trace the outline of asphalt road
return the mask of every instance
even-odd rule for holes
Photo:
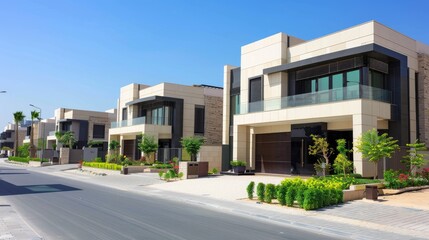
[[[15,168],[0,167],[0,196],[5,197],[32,227],[45,239],[77,239],[81,240],[106,239],[199,239],[247,239],[335,239],[331,236],[324,236],[317,232],[313,232],[276,223],[219,212],[189,204],[177,202],[125,191],[99,186]],[[169,196],[174,199],[174,195]]]

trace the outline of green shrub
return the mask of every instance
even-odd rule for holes
[[[183,178],[184,174],[183,172],[179,172],[178,174],[178,178],[181,179]]]
[[[247,194],[249,199],[253,199],[253,196],[255,184],[252,180],[248,185],[246,189],[247,190]]]
[[[265,188],[265,184],[263,183],[258,183],[256,192],[258,197],[258,200],[262,202],[264,201]]]
[[[162,179],[164,172],[165,171],[159,171],[158,174],[159,174],[159,178]]]
[[[246,162],[237,160],[235,161],[230,161],[230,165],[233,167],[244,166],[246,166]]]
[[[94,162],[103,162],[102,158],[100,157],[96,157],[94,160]]]
[[[50,161],[48,159],[44,159],[42,160],[39,158],[20,157],[9,156],[8,159],[8,160],[12,161],[25,163],[29,163],[29,161],[46,162]]]
[[[84,166],[96,168],[111,170],[115,170],[118,171],[122,170],[122,166],[118,164],[111,163],[99,162],[83,162],[82,165]]]
[[[286,205],[292,207],[296,198],[297,191],[297,187],[295,186],[291,186],[291,187],[287,189],[286,198]]]
[[[285,204],[286,206],[286,197],[287,189],[286,185],[280,184],[279,185],[278,184],[276,188],[277,190],[277,199],[280,205],[284,206]]]
[[[170,164],[156,163],[152,165],[152,168],[159,169],[165,169],[172,168],[174,167]]]
[[[321,204],[319,203],[320,197],[320,192],[318,189],[314,188],[308,188],[304,193],[304,197],[303,208],[306,210],[311,210],[319,208]]]
[[[265,202],[270,203],[272,202],[272,199],[276,198],[276,196],[275,185],[270,183],[266,185],[265,188],[264,198]]]
[[[296,195],[296,199],[298,203],[298,205],[302,208],[303,208],[304,198],[304,193],[307,189],[305,185],[301,185],[300,187],[299,185]]]
[[[167,181],[169,181],[172,177],[170,173],[171,172],[165,172],[167,173],[163,174],[163,178]]]
[[[172,169],[171,169],[167,171],[167,174],[168,172],[171,177],[172,178],[176,178],[177,176],[176,172]]]
[[[213,168],[212,171],[213,174],[217,174],[218,173],[218,169],[217,168]]]
[[[17,155],[20,157],[29,157],[30,153],[30,144],[28,143],[26,143],[24,144],[20,146],[19,145],[17,151],[18,153]]]

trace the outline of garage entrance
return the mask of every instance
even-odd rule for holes
[[[283,133],[257,134],[255,137],[255,168],[256,172],[267,173],[273,173],[286,174],[290,173],[291,165],[291,138],[290,133],[285,132]]]

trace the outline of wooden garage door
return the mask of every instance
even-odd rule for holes
[[[290,133],[274,133],[270,134],[257,134],[256,136],[255,143],[256,147],[255,152],[256,164],[255,168],[256,172],[269,173],[290,173],[291,163],[290,159],[291,153],[291,142]]]

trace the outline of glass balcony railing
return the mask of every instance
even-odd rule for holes
[[[317,92],[284,97],[282,98],[275,98],[241,105],[239,114],[244,114],[249,113],[283,109],[286,108],[333,102],[356,99],[368,99],[390,103],[391,101],[391,92],[387,90],[372,87],[364,85],[355,85],[342,88],[340,88]]]
[[[112,122],[111,124],[111,128],[117,128],[130,126],[146,124],[159,125],[164,125],[166,126],[171,125],[168,120],[168,119],[161,117],[138,117],[140,118],[135,118],[118,122]]]

